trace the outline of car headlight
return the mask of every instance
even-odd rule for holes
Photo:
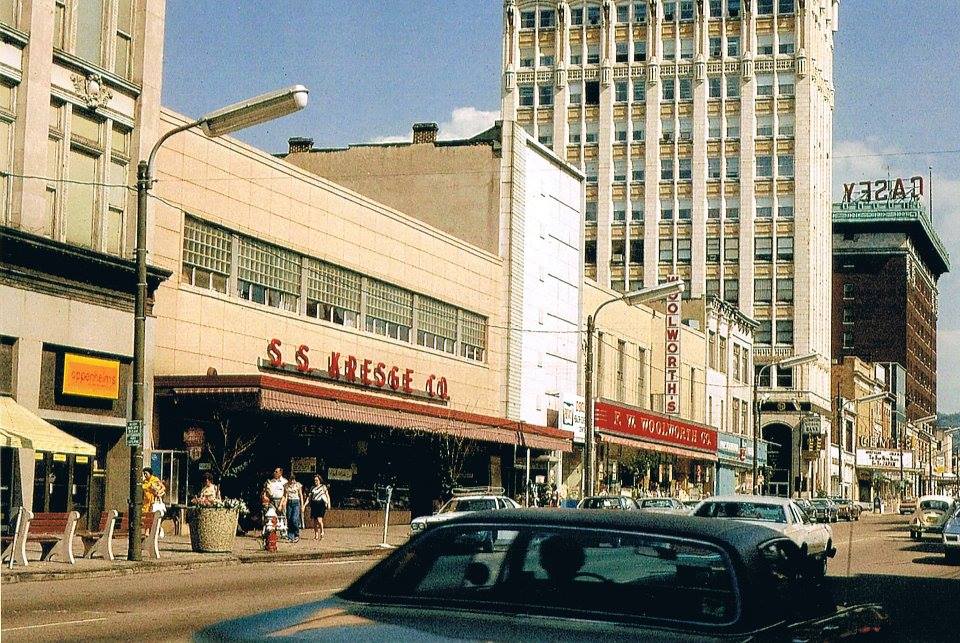
[[[414,522],[416,523],[411,523],[410,527],[412,531],[418,531],[424,529],[425,525],[425,523],[419,522]]]

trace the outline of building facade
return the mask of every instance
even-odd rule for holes
[[[833,103],[832,62],[839,3],[835,0],[743,2],[736,0],[660,2],[505,1],[503,48],[503,117],[516,120],[540,141],[583,170],[587,177],[585,273],[620,292],[655,283],[679,273],[691,296],[718,295],[760,323],[755,338],[756,369],[788,357],[815,354],[820,359],[793,371],[767,368],[772,378],[761,383],[770,405],[763,415],[763,436],[778,444],[777,493],[796,491],[799,479],[827,466],[824,452],[805,460],[794,459],[801,424],[824,436],[829,425],[830,199],[820,186],[830,185]]]
[[[335,149],[312,149],[305,139],[294,139],[285,161],[361,192],[502,258],[505,275],[499,293],[505,313],[502,352],[506,356],[502,372],[503,417],[558,427],[565,405],[576,405],[579,361],[583,235],[583,175],[507,120],[469,139],[450,141],[436,140],[437,124],[423,123],[413,125],[413,143],[367,144]],[[531,463],[533,480],[559,482],[560,458],[545,457]]]
[[[866,361],[899,363],[905,367],[906,414],[908,420],[930,422],[936,414],[938,279],[949,270],[949,256],[918,193],[915,197],[880,201],[845,201],[834,205],[833,214],[833,352],[836,357],[856,356]]]
[[[175,274],[158,292],[157,381],[158,447],[188,454],[195,476],[201,465],[223,478],[230,493],[256,496],[262,479],[277,465],[310,479],[315,472],[331,480],[335,508],[362,508],[378,490],[393,484],[415,514],[425,513],[455,485],[494,485],[516,494],[517,466],[531,450],[534,462],[572,448],[568,433],[507,415],[509,310],[502,300],[507,278],[506,262],[497,254],[230,138],[211,140],[193,131],[171,139],[158,158],[156,259]],[[178,115],[164,111],[162,124],[169,129],[186,121]],[[243,471],[232,471],[230,462],[237,451],[245,454]],[[576,173],[568,196],[579,204]]]
[[[136,282],[133,260],[136,160],[144,158],[156,139],[162,74],[164,0],[61,0],[46,2],[13,0],[0,6],[0,243],[0,381],[19,407],[93,447],[93,453],[60,450],[59,444],[37,449],[35,467],[24,467],[22,503],[40,511],[79,511],[85,519],[107,508],[124,509],[129,498],[129,451],[123,438],[130,405],[133,340],[133,299]],[[152,419],[152,351],[146,351],[147,426]],[[151,266],[149,277],[150,296],[169,273]],[[154,319],[147,320],[147,346],[153,345]],[[10,472],[7,455],[0,469]]]

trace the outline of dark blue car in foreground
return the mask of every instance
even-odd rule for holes
[[[822,582],[807,576],[800,550],[790,539],[766,527],[727,520],[641,512],[504,510],[467,515],[418,534],[334,598],[219,623],[198,633],[197,641],[250,640],[390,641],[481,640],[690,640],[747,640],[824,641],[878,633],[886,618],[878,605],[837,608]]]

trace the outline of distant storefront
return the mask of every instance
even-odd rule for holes
[[[750,493],[753,488],[754,452],[753,441],[751,436],[719,432],[718,437],[717,494]],[[758,485],[762,485],[764,481],[764,469],[766,462],[766,442],[759,440],[757,444],[759,453],[758,470]]]
[[[611,491],[629,489],[637,495],[647,493],[695,498],[716,493],[716,476],[718,433],[712,427],[623,404],[602,400],[595,403],[595,425],[603,448],[598,459],[601,470],[600,481]]]

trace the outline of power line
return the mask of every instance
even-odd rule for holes
[[[867,154],[857,154],[834,156],[834,159],[869,158],[897,156],[910,156],[939,155],[960,154],[960,149],[952,150],[917,151],[892,152]]]

